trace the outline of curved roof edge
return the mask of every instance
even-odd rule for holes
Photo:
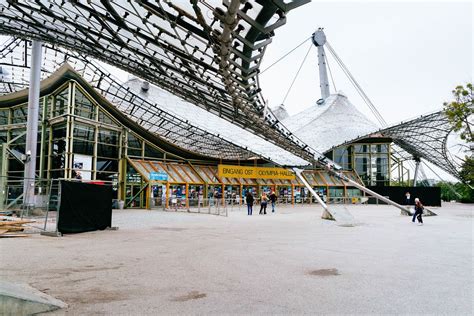
[[[218,162],[222,159],[211,157],[190,151],[186,149],[182,148],[155,134],[146,130],[138,124],[129,118],[92,87],[72,66],[65,62],[61,67],[40,82],[40,95],[42,96],[50,94],[68,80],[73,80],[79,83],[94,99],[97,102],[106,110],[113,115],[115,119],[145,139],[178,158],[185,160],[204,160]],[[1,107],[9,107],[23,103],[28,101],[28,97],[29,87],[25,89],[0,96],[0,101]],[[223,159],[228,162],[242,162],[242,160]],[[259,157],[258,155],[249,151],[249,156]],[[238,146],[228,142],[228,146]],[[260,158],[260,162],[265,162],[266,160]]]

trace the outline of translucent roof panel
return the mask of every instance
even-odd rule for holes
[[[96,62],[77,53],[68,51],[64,49],[43,44],[41,79],[45,79],[62,66],[66,61],[90,84],[121,112],[144,128],[171,143],[189,151],[210,157],[225,159],[240,159],[245,160],[259,155],[242,147],[238,146],[216,134],[194,125],[187,120],[163,110],[163,106],[156,102],[151,102],[144,99],[120,83]],[[29,67],[31,58],[29,46],[29,42],[17,39],[10,39],[0,51],[0,62],[2,70],[0,76],[0,95],[17,91],[29,87]]]
[[[308,0],[277,0],[269,1],[253,0],[245,1],[233,0],[213,1],[208,0],[194,1],[87,1],[40,0],[36,1],[1,1],[0,6],[0,33],[47,42],[111,64],[163,88],[187,101],[254,133],[306,160],[314,160],[315,152],[286,128],[271,111],[265,111],[265,104],[258,82],[259,67],[267,45],[271,42],[277,28],[285,24],[288,12],[310,1]],[[147,128],[152,128],[154,123],[147,119],[142,124]]]

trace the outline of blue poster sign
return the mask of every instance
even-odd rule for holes
[[[165,172],[159,171],[161,172],[150,172],[149,178],[150,180],[161,181],[168,181],[168,174]]]

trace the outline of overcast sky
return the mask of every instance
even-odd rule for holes
[[[262,70],[299,44],[319,27],[324,27],[328,41],[359,83],[388,123],[396,123],[429,112],[440,110],[443,102],[450,99],[452,89],[457,85],[472,81],[473,65],[473,6],[471,2],[437,1],[316,1],[287,13],[287,24],[277,30],[273,42],[267,49],[261,68]],[[281,103],[298,69],[311,45],[309,41],[260,76],[263,95],[272,107]],[[320,96],[317,60],[317,50],[313,46],[285,103],[288,113],[294,114],[311,106]],[[329,61],[337,89],[343,91],[357,108],[375,122],[375,118],[332,58],[328,52]]]

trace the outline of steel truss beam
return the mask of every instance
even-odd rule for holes
[[[48,42],[106,62],[153,83],[198,106],[256,134],[306,160],[314,160],[315,152],[284,127],[270,111],[264,112],[265,105],[258,82],[259,67],[266,47],[270,42],[275,30],[286,22],[286,13],[310,0],[274,1],[262,1],[222,0],[222,6],[207,0],[184,2],[162,1],[59,1],[10,1],[0,3],[0,33]]]
[[[141,125],[142,127],[169,142],[181,148],[195,153],[214,158],[235,160],[239,159],[243,160],[260,155],[236,145],[220,137],[195,126],[184,120],[168,112],[161,110],[159,105],[149,102],[120,84],[96,62],[78,53],[68,51],[62,48],[55,47],[50,44],[44,44],[41,70],[42,79],[46,78],[59,68],[66,61],[79,71],[81,76],[103,95],[106,99],[117,107],[122,113]],[[0,52],[0,66],[2,70],[0,77],[0,95],[9,93],[29,87],[29,67],[23,66],[30,61],[30,50],[26,49],[30,42],[18,39],[11,39]]]

